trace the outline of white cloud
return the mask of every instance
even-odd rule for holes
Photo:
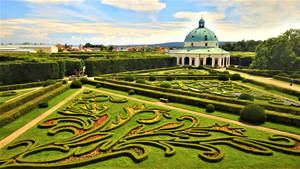
[[[159,11],[166,7],[166,4],[161,2],[159,1],[161,0],[102,0],[102,3],[108,5],[114,6],[120,8],[132,10],[137,11]]]
[[[77,2],[82,2],[85,0],[21,0],[19,1],[23,1],[31,3],[44,3],[42,4],[51,3],[62,3],[67,4]]]

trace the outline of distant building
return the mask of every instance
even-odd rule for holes
[[[199,22],[199,27],[191,31],[186,37],[184,43],[184,48],[179,49],[170,51],[169,54],[173,56],[177,57],[177,65],[187,65],[196,66],[205,65],[211,67],[226,67],[230,65],[230,53],[218,47],[218,40],[214,32],[206,28],[205,27],[205,22],[202,17]]]
[[[23,53],[21,52],[28,53],[35,53],[39,52],[50,53],[56,53],[58,52],[58,48],[56,46],[50,45],[8,45],[4,46],[0,46],[0,53]]]
[[[113,47],[113,51],[128,51],[128,47]]]

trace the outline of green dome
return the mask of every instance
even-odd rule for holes
[[[185,41],[186,42],[203,42],[207,41],[209,42],[213,41],[214,42],[218,41],[218,40],[215,34],[210,30],[204,27],[204,24],[205,22],[203,18],[201,18],[199,22],[199,26],[198,28],[193,30],[186,36]]]

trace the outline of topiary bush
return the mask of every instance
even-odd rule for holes
[[[38,107],[40,108],[44,108],[48,107],[48,102],[42,102],[40,103],[39,103]]]
[[[243,121],[251,123],[263,123],[266,119],[267,117],[265,112],[263,108],[256,104],[249,104],[242,109],[240,113],[240,119]]]
[[[86,78],[81,78],[80,80],[82,84],[87,84],[88,83],[88,79],[85,77]]]
[[[131,74],[130,74],[125,77],[125,81],[134,81],[135,80],[135,76]]]
[[[171,88],[171,84],[167,82],[162,82],[160,85],[160,87],[167,88]]]
[[[212,104],[207,104],[206,107],[206,112],[207,112],[211,113],[215,111],[215,106]]]
[[[243,100],[248,100],[253,101],[254,99],[255,98],[251,95],[246,93],[243,93],[237,98]]]
[[[227,74],[222,73],[222,75],[221,73],[218,77],[218,80],[226,81],[229,80],[229,75]]]
[[[42,86],[46,86],[51,85],[56,83],[56,81],[54,80],[49,79],[47,80],[46,80],[45,84]]]
[[[147,82],[143,79],[138,79],[137,78],[136,83],[140,83],[145,84]]]
[[[128,95],[134,95],[135,93],[135,91],[133,90],[129,90],[128,93]]]
[[[156,80],[156,76],[154,75],[150,75],[149,80],[150,81],[155,81]]]
[[[242,80],[242,76],[241,78],[240,74],[236,73],[231,76],[231,80]]]
[[[82,84],[80,80],[75,80],[71,83],[70,88],[81,88],[82,86]]]
[[[63,80],[62,82],[63,84],[67,84],[69,82],[67,80]]]
[[[168,81],[172,81],[173,79],[174,78],[170,75],[168,75],[166,79]]]
[[[101,88],[101,84],[97,83],[95,87],[97,88]]]

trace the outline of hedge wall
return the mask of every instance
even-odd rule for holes
[[[0,63],[0,84],[11,84],[22,83],[38,81],[44,81],[48,79],[59,79],[61,76],[60,68],[60,64],[57,62],[53,61],[49,61],[49,62],[36,63],[32,62],[12,63]]]
[[[274,80],[275,79],[284,81],[289,82],[291,81],[291,78],[277,75],[273,76]],[[300,84],[300,79],[293,79],[293,83],[298,84]]]
[[[246,73],[260,76],[271,77],[280,73],[282,73],[282,70],[267,70],[251,69],[242,69],[229,67],[225,69],[233,70]]]
[[[100,84],[104,87],[120,90],[125,91],[133,90],[138,94],[148,96],[155,98],[159,98],[161,97],[166,98],[173,102],[183,103],[186,104],[203,107],[208,104],[214,104],[216,110],[224,111],[225,112],[235,114],[239,114],[240,110],[245,106],[228,103],[227,103],[211,100],[200,98],[191,97],[178,94],[169,93],[153,90],[130,86],[116,84],[108,82],[92,80],[89,80],[89,84],[93,85]],[[294,126],[300,127],[300,116],[295,115],[291,114],[280,113],[273,111],[266,111],[267,113],[267,120],[270,121],[281,123]]]
[[[45,91],[41,92],[39,96],[34,98],[33,100],[25,102],[24,100],[23,104],[15,108],[0,115],[0,127],[2,127],[12,122],[21,116],[29,112],[38,107],[38,104],[42,102],[47,101],[60,94],[70,88],[70,85],[61,85],[61,82],[59,88],[57,85],[53,85],[55,88],[50,91]]]
[[[248,66],[246,67],[250,66],[250,63],[251,65],[253,59],[251,59],[253,58],[249,56],[249,57],[234,56],[230,56],[230,63],[231,65],[235,65]]]
[[[162,57],[160,58],[147,58],[127,59],[112,59],[110,60],[106,59],[90,58],[84,61],[86,68],[86,74],[89,76],[95,76],[101,74],[130,71],[135,70],[143,69],[147,69],[163,67],[168,67],[175,66],[176,64],[176,58],[174,57]]]

